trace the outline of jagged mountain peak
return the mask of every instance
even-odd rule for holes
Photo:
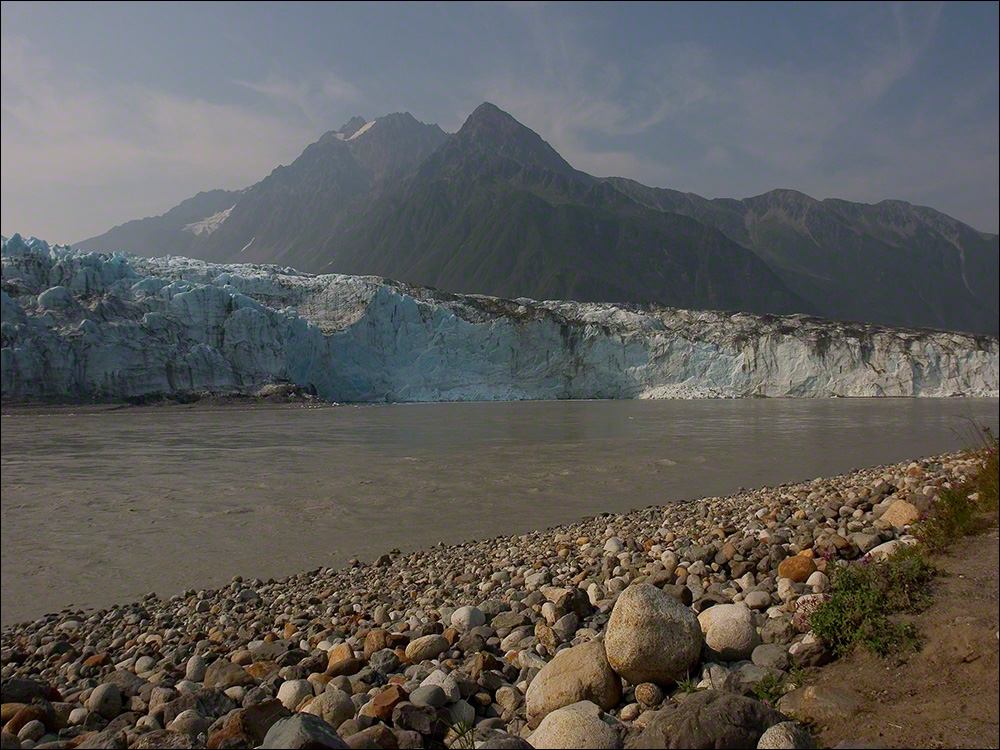
[[[456,155],[460,156],[469,149],[478,149],[518,163],[523,166],[539,166],[589,183],[594,180],[590,176],[576,170],[558,154],[556,150],[536,132],[524,125],[511,115],[490,102],[484,102],[475,109],[465,122],[452,141],[458,147]]]
[[[364,117],[360,116],[354,116],[340,128],[336,132],[342,135],[344,139],[350,138],[359,130],[369,122]]]

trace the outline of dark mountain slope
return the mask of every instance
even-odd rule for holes
[[[935,210],[898,201],[885,201],[871,205],[832,199],[820,201],[792,190],[776,190],[744,200],[721,199],[709,200],[696,195],[649,187],[621,178],[610,178],[607,182],[644,205],[689,216],[719,229],[732,239],[754,250],[796,293],[814,302],[826,317],[869,321],[893,325],[932,327],[996,334],[998,330],[1000,273],[997,235],[984,234]]]
[[[305,261],[307,266],[329,271],[386,275],[436,287],[508,297],[558,298],[592,301],[658,302],[677,306],[791,312],[811,312],[811,306],[791,293],[770,269],[753,254],[718,232],[686,217],[647,208],[588,175],[573,169],[538,135],[492,105],[484,104],[471,115],[467,122],[402,185],[368,203],[363,213],[344,223],[340,235]]]
[[[197,255],[196,250],[200,249],[198,236],[192,228],[185,230],[185,228],[233,207],[243,191],[210,190],[197,195],[184,201],[166,213],[159,216],[133,220],[115,227],[104,234],[75,244],[78,248],[106,252],[138,252],[150,256],[171,254],[180,255]]]

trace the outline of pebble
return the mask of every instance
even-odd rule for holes
[[[248,746],[290,747],[313,741],[319,746],[344,746],[331,727],[364,743],[391,742],[383,729],[369,730],[374,719],[394,734],[399,746],[443,744],[448,731],[441,721],[475,723],[478,742],[564,742],[583,726],[591,728],[598,743],[620,747],[626,724],[640,728],[681,699],[674,681],[689,675],[745,695],[762,676],[831,658],[809,629],[808,612],[824,599],[834,566],[867,557],[874,560],[911,541],[896,516],[933,496],[937,489],[975,467],[974,458],[951,454],[827,478],[591,518],[552,529],[383,556],[375,563],[314,570],[276,580],[237,579],[216,590],[189,590],[164,599],[154,595],[96,612],[66,611],[2,629],[3,710],[8,721],[24,705],[52,700],[61,714],[60,742],[119,721],[127,732],[144,731],[143,742],[199,743],[237,715]],[[51,729],[44,718],[26,715],[17,728],[31,745],[39,727]]]

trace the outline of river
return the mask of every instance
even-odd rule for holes
[[[959,449],[973,442],[973,421],[998,430],[998,399],[762,399],[686,401],[580,401],[428,404],[316,408],[295,406],[262,408],[181,406],[108,409],[13,410],[2,416],[0,551],[2,555],[2,623],[8,624],[67,607],[98,607],[135,599],[152,590],[163,596],[221,584],[236,576],[269,578],[344,563],[353,555],[368,560],[394,547],[408,549],[542,528],[591,515],[733,492],[739,488],[780,484]]]

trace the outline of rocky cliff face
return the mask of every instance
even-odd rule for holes
[[[2,243],[2,352],[0,358],[3,399],[122,399],[158,393],[253,390],[272,382],[291,381],[331,401],[350,402],[580,398],[817,397],[842,396],[996,396],[998,392],[998,341],[993,337],[832,322],[805,316],[773,316],[618,305],[452,295],[372,277],[303,274],[292,269],[257,265],[220,265],[176,257],[156,258],[88,253],[15,236]]]

